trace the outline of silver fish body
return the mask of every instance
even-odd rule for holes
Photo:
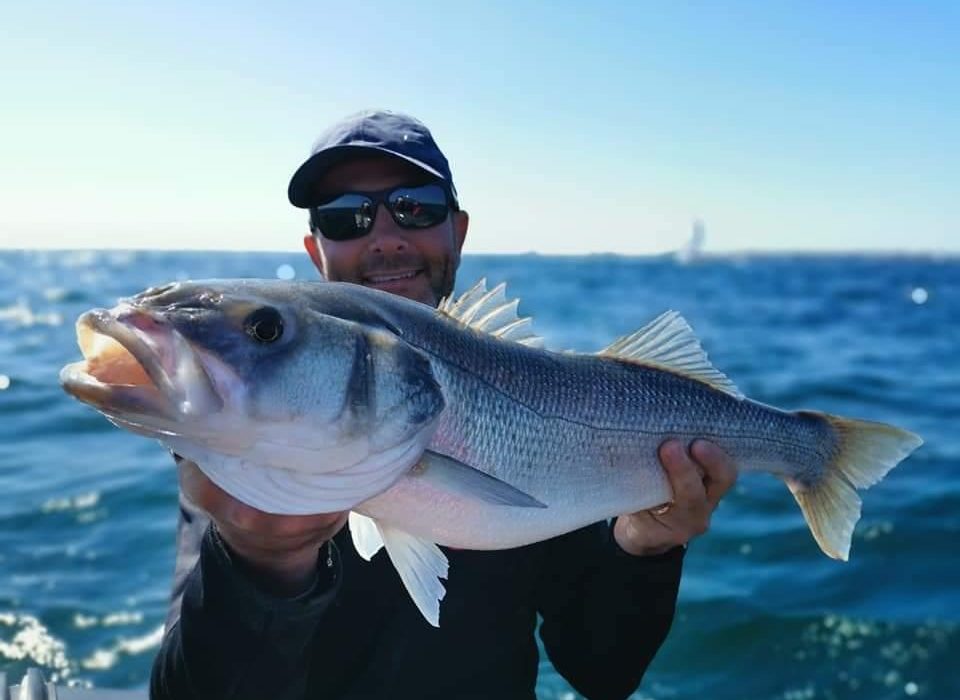
[[[465,499],[458,501],[423,492],[415,478],[405,479],[380,497],[360,505],[357,510],[444,545],[474,549],[498,549],[531,543],[619,514],[648,509],[672,500],[671,488],[657,457],[658,448],[666,439],[710,439],[722,447],[743,470],[767,471],[799,485],[817,483],[838,448],[838,437],[825,420],[813,413],[790,413],[733,396],[681,375],[612,358],[542,353],[522,346],[498,347],[506,344],[478,335],[461,355],[472,359],[469,367],[430,355],[447,404],[429,447],[492,475],[550,506],[546,509],[510,509]],[[421,347],[426,350],[446,346],[438,333]],[[432,503],[430,510],[412,507],[415,502]]]
[[[509,548],[552,537],[598,520],[659,505],[673,497],[656,453],[663,440],[707,438],[721,446],[743,470],[767,471],[783,479],[795,497],[819,546],[832,558],[846,559],[861,503],[856,491],[871,486],[922,443],[917,436],[892,426],[808,411],[788,412],[751,401],[709,363],[687,322],[671,312],[593,355],[541,349],[501,287],[488,291],[482,283],[438,310],[379,291],[349,284],[227,280],[178,284],[143,293],[110,312],[91,312],[77,323],[86,362],[66,367],[61,375],[65,388],[127,429],[154,436],[194,461],[217,483],[238,498],[269,512],[301,513],[351,509],[350,528],[358,551],[367,558],[384,546],[418,606],[432,624],[437,624],[447,562],[437,544],[476,549]],[[130,352],[96,352],[89,333],[107,335]]]

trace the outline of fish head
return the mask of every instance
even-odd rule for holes
[[[401,340],[395,329],[326,313],[318,309],[306,283],[251,281],[182,282],[146,290],[108,310],[95,308],[77,320],[77,337],[84,359],[61,370],[61,385],[74,397],[96,408],[121,427],[160,439],[185,456],[227,454],[257,465],[310,473],[336,472],[350,468],[371,470],[400,453],[412,454],[426,445],[445,402],[427,357]]]

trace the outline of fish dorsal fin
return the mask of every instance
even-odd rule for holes
[[[349,528],[354,547],[359,555],[366,561],[370,561],[383,545],[383,540],[374,520],[367,516],[351,511],[349,515]]]
[[[617,340],[597,354],[626,360],[671,371],[699,381],[738,399],[745,398],[732,381],[712,365],[692,329],[683,317],[675,311],[667,311],[639,330]]]
[[[439,312],[467,326],[487,333],[495,337],[533,347],[543,347],[543,339],[531,332],[529,327],[532,322],[529,317],[518,317],[517,310],[519,300],[506,298],[505,283],[501,283],[491,290],[487,289],[485,277],[458,298],[449,297],[444,299],[438,307]]]

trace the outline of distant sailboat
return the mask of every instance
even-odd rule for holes
[[[679,249],[675,252],[674,257],[677,262],[685,264],[695,261],[701,257],[706,237],[704,222],[700,219],[696,219],[693,223],[690,237],[686,243]]]

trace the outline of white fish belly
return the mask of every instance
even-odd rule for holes
[[[471,500],[432,488],[427,480],[407,476],[386,492],[355,510],[439,544],[468,549],[500,549],[520,546],[559,535],[613,516],[654,507],[672,499],[670,484],[657,459],[657,450],[663,436],[635,431],[602,429],[558,418],[546,419],[493,390],[481,389],[473,393],[470,403],[448,405],[429,448],[498,478],[544,503],[546,508],[510,507]]]
[[[429,482],[416,476],[404,477],[387,491],[355,508],[358,512],[422,538],[450,547],[480,550],[491,550],[512,548],[551,538],[616,515],[652,507],[670,499],[670,487],[662,471],[638,470],[635,488],[612,489],[596,483],[563,493],[556,492],[544,501],[546,508],[532,508],[495,505],[473,499],[469,499],[432,487]]]

